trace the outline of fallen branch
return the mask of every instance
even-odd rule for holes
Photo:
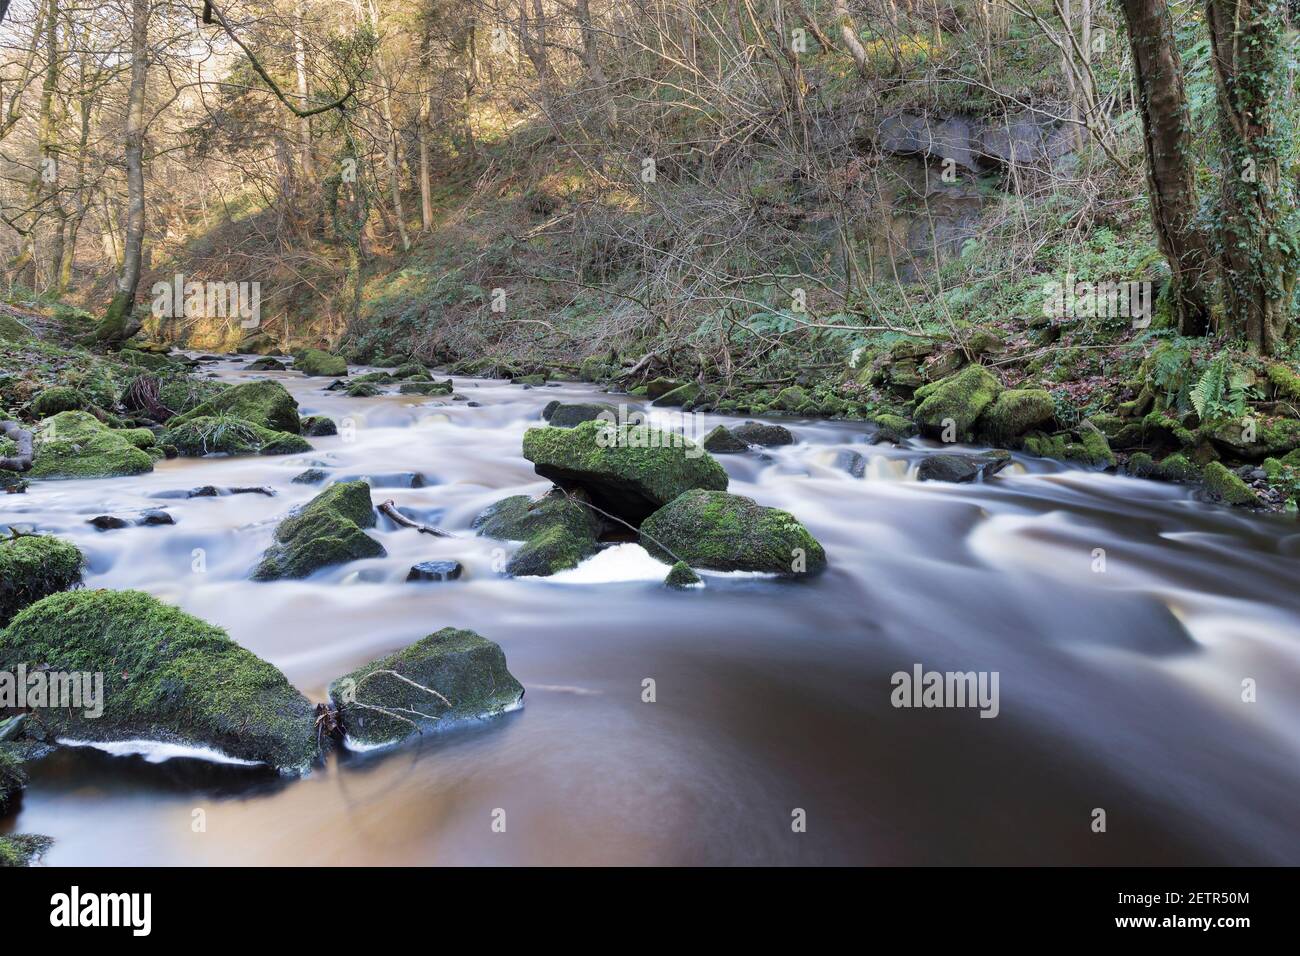
[[[2,421],[0,425],[0,434],[16,443],[17,447],[17,455],[0,458],[0,469],[22,472],[28,471],[32,467],[33,453],[33,436],[31,431],[20,426],[18,422],[12,421]]]
[[[675,562],[685,564],[694,574],[696,569],[657,539],[626,521],[596,506],[590,502],[573,495],[565,489],[560,488],[561,492],[569,499],[590,508],[605,517],[621,524],[637,534],[645,536],[673,558]]]
[[[404,527],[413,528],[422,533],[440,537],[457,537],[449,532],[413,521],[400,513],[397,509],[394,501],[389,500],[378,506],[378,510],[398,524]]]

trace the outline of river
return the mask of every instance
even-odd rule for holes
[[[336,753],[307,778],[284,780],[257,769],[66,748],[34,764],[21,807],[0,829],[54,836],[46,864],[1300,864],[1300,527],[1292,517],[1237,512],[1196,501],[1188,488],[1078,470],[1026,457],[981,485],[916,482],[915,462],[940,446],[915,438],[905,447],[866,444],[870,425],[789,419],[796,445],[720,458],[736,492],[793,512],[827,548],[829,571],[807,583],[709,575],[704,590],[672,592],[638,546],[627,544],[556,580],[500,577],[501,543],[474,536],[471,519],[495,499],[546,489],[519,451],[546,401],[605,397],[586,384],[528,389],[493,380],[455,379],[464,401],[399,395],[359,399],[323,390],[330,380],[274,372],[308,414],[328,414],[344,426],[339,437],[313,438],[311,455],[173,460],[138,478],[33,483],[27,495],[0,497],[1,521],[71,539],[87,554],[86,586],[142,589],[213,623],[278,667],[312,700],[323,700],[329,680],[445,626],[468,627],[499,643],[527,692],[522,710],[380,753]],[[370,476],[376,503],[392,498],[408,515],[456,533],[441,540],[381,520],[376,531],[389,556],[324,570],[305,582],[254,583],[247,578],[280,518],[321,490],[291,480],[313,464],[337,478]],[[997,672],[1000,702],[994,720],[970,708],[895,708],[891,674],[924,670]],[[162,507],[176,525],[96,532],[87,519]],[[465,577],[448,583],[406,583],[411,564],[440,557],[462,561]],[[276,496],[164,497],[203,485],[270,487]],[[226,360],[206,367],[230,382],[258,377]],[[701,433],[726,417],[694,416]]]

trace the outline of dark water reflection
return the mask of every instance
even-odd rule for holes
[[[586,386],[525,390],[504,383],[458,380],[459,391],[482,405],[394,396],[356,400],[321,391],[326,381],[274,375],[292,389],[307,413],[335,416],[349,436],[313,440],[314,453],[292,457],[163,462],[152,476],[98,482],[39,483],[26,496],[3,499],[4,519],[75,539],[90,557],[89,585],[147,590],[229,630],[232,637],[279,666],[307,695],[320,700],[331,678],[443,626],[473,627],[505,648],[511,669],[528,689],[524,710],[486,724],[429,736],[411,748],[375,754],[344,754],[302,781],[281,781],[251,769],[64,750],[33,767],[33,781],[17,814],[0,826],[56,838],[49,864],[422,863],[1300,863],[1295,794],[1300,791],[1300,529],[1294,520],[1229,512],[1191,500],[1184,489],[1023,461],[986,485],[916,483],[916,459],[932,449],[867,446],[863,426],[824,422],[795,423],[799,444],[761,456],[724,456],[733,490],[796,513],[826,546],[832,570],[810,584],[713,577],[702,593],[666,592],[647,572],[637,580],[566,582],[502,579],[492,572],[498,543],[471,536],[469,521],[486,503],[546,486],[519,455],[521,435],[549,399],[592,395]],[[390,556],[326,571],[309,581],[256,584],[245,580],[277,520],[319,490],[290,481],[314,461],[336,476],[375,475],[377,499],[460,536],[434,539],[384,523],[377,532]],[[915,665],[1000,673],[1000,716],[981,720],[974,710],[894,709],[890,675]],[[176,526],[98,533],[84,523],[100,514],[165,506]],[[465,578],[446,584],[404,584],[409,565],[421,560],[456,558]],[[155,494],[206,485],[268,485],[276,494],[159,500]],[[626,549],[603,557],[637,579],[641,563]],[[864,456],[861,478],[845,471],[842,451]],[[1108,832],[1090,831],[1093,808],[1105,808]],[[1257,682],[1258,702],[1241,702],[1242,680]],[[806,811],[807,833],[792,832],[792,810]],[[642,702],[642,680],[655,680],[656,702]]]

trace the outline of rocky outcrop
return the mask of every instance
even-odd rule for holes
[[[322,568],[361,559],[386,555],[385,548],[361,529],[375,527],[376,519],[368,485],[363,481],[336,483],[281,523],[275,532],[274,543],[265,553],[262,560],[252,573],[254,579],[263,581],[284,578],[303,578]]]
[[[524,541],[524,546],[512,556],[505,569],[511,576],[545,576],[574,567],[600,550],[598,540],[602,522],[596,514],[577,500],[582,492],[575,492],[572,497],[556,490],[535,500],[524,495],[508,497],[488,507],[472,523],[480,535],[507,541]]]

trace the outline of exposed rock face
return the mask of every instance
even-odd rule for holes
[[[406,581],[447,581],[459,579],[463,572],[463,567],[460,562],[451,560],[432,560],[416,564],[410,569]]]
[[[529,428],[524,437],[523,456],[534,463],[536,472],[566,489],[583,489],[597,506],[635,525],[660,507],[691,488],[725,490],[728,482],[726,472],[704,449],[680,435],[641,425],[616,426],[590,420],[571,429]]]
[[[508,670],[504,653],[498,645],[469,630],[445,628],[400,651],[366,665],[332,682],[328,692],[350,741],[368,746],[397,744],[425,730],[432,730],[459,720],[488,718],[520,707],[525,689]]]
[[[796,577],[816,574],[826,567],[824,549],[793,516],[782,510],[761,506],[749,498],[720,491],[691,490],[684,493],[646,519],[641,528],[641,543],[652,556],[665,561],[683,561],[691,567],[722,571],[757,571]]]
[[[501,540],[525,542],[524,547],[514,554],[504,570],[512,576],[545,576],[574,567],[599,550],[598,537],[602,522],[591,509],[559,492],[554,491],[536,500],[523,495],[508,497],[490,506],[475,519],[473,526],[479,534]]]
[[[100,478],[136,475],[152,471],[155,458],[143,449],[154,446],[155,436],[147,429],[109,429],[89,413],[67,410],[41,422],[34,435],[34,459],[30,474],[31,478],[50,479]]]
[[[383,556],[386,549],[361,529],[375,527],[376,519],[368,485],[362,481],[337,483],[313,499],[296,514],[284,520],[275,532],[275,541],[251,575],[256,580],[272,580],[282,578],[303,578],[322,568],[364,558]]]
[[[97,590],[60,593],[47,597],[18,614],[0,636],[0,667],[9,670],[47,665],[51,670],[103,674],[102,714],[91,718],[83,708],[45,708],[40,717],[53,736],[96,741],[147,739],[214,748],[233,757],[266,763],[284,772],[306,772],[318,754],[313,706],[277,669],[233,642],[223,631],[141,592]]]
[[[81,580],[84,557],[75,545],[49,535],[23,535],[0,541],[0,627],[4,627],[14,615],[27,606],[51,594],[77,586]]]
[[[997,165],[1048,165],[1072,151],[1069,132],[1061,125],[1043,120],[1035,113],[1012,114],[1005,119],[981,120],[958,116],[944,118],[913,112],[901,112],[880,120],[878,138],[881,148],[889,152],[906,155],[921,155],[939,162],[947,159],[972,172],[979,172]]]

